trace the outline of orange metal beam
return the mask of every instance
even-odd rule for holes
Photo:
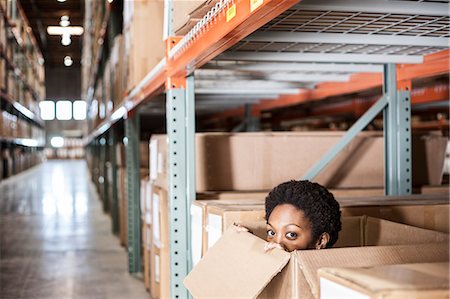
[[[221,12],[211,24],[199,34],[194,43],[189,46],[179,55],[167,61],[171,67],[167,76],[180,76],[182,72],[189,67],[188,71],[198,68],[242,39],[295,4],[299,2],[298,0],[285,0],[283,1],[275,0],[253,1],[245,0],[234,0],[235,10],[234,17],[227,19],[227,10]],[[257,3],[258,6],[251,12],[251,2]]]

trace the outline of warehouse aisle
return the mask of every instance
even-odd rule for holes
[[[4,299],[15,298],[93,298],[97,299],[108,298],[149,298],[142,282],[130,276],[127,272],[126,254],[116,237],[111,234],[111,219],[104,214],[89,177],[85,161],[49,161],[0,184],[0,234],[1,238],[0,267],[0,297]]]

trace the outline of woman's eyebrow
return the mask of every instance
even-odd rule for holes
[[[305,230],[300,226],[296,224],[292,223],[287,225],[288,226],[289,226],[293,225],[298,227],[303,230]]]

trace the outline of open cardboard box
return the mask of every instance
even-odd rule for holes
[[[207,253],[188,275],[183,282],[194,298],[319,298],[319,280],[317,276],[317,269],[325,267],[365,267],[381,265],[398,264],[422,262],[437,262],[448,261],[449,249],[447,234],[413,227],[384,220],[364,216],[362,217],[351,217],[343,222],[343,229],[338,242],[333,249],[295,251],[291,253],[277,249],[264,253],[265,240],[261,238],[261,233],[265,231],[265,223],[244,224],[259,236],[244,232],[238,232],[233,228],[228,229],[222,237]]]
[[[449,262],[441,262],[439,263],[420,263],[410,264],[388,265],[360,268],[323,268],[318,271],[320,279],[320,299],[348,298],[359,298],[363,299],[376,298],[390,299],[407,298],[426,299],[449,298]]]

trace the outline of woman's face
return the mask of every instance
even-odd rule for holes
[[[312,231],[310,221],[305,216],[303,211],[290,204],[282,204],[275,207],[269,217],[267,225],[267,234],[266,241],[280,244],[282,248],[288,251],[307,249],[314,249],[314,244],[312,236]]]

